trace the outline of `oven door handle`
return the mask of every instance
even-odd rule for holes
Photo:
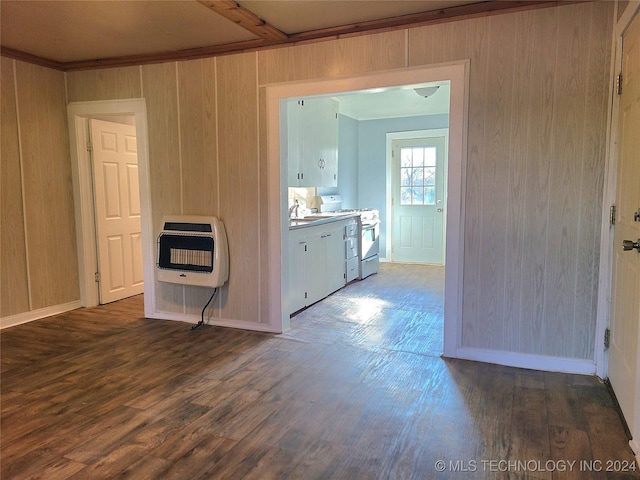
[[[379,222],[374,222],[372,223],[363,223],[362,225],[362,229],[365,230],[369,230],[373,229],[379,225]]]

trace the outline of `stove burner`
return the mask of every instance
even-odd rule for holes
[[[369,212],[373,210],[369,208],[361,208],[359,209],[344,209],[338,210],[335,212],[342,213],[352,213]]]

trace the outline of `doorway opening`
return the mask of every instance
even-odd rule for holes
[[[268,194],[270,211],[280,211],[280,222],[269,222],[269,237],[275,239],[272,243],[269,268],[273,276],[279,275],[280,282],[271,282],[269,294],[272,318],[281,318],[280,331],[287,331],[290,327],[288,306],[289,280],[288,236],[289,232],[288,203],[288,163],[286,158],[281,158],[281,142],[287,141],[280,127],[280,110],[285,107],[287,98],[320,95],[338,95],[342,93],[384,88],[397,88],[404,85],[415,85],[448,80],[451,86],[449,131],[450,135],[449,143],[448,192],[446,209],[447,221],[446,249],[447,253],[444,310],[444,356],[455,357],[460,344],[462,283],[464,196],[466,153],[466,126],[468,87],[468,60],[455,64],[401,69],[344,78],[272,85],[266,86],[268,124],[277,127],[269,129],[267,140],[269,185]]]
[[[153,255],[153,237],[151,224],[146,107],[144,99],[85,102],[75,102],[67,105],[71,154],[79,269],[81,305],[87,307],[95,306],[112,300],[102,298],[97,277],[99,252],[98,245],[98,232],[96,213],[99,209],[94,207],[94,173],[87,146],[89,142],[92,119],[107,120],[109,125],[124,125],[129,128],[130,133],[134,133],[135,141],[131,138],[124,140],[129,142],[129,150],[136,149],[137,164],[135,168],[123,166],[123,174],[134,187],[125,194],[130,197],[132,193],[138,193],[138,198],[128,198],[127,203],[134,210],[139,224],[127,238],[119,242],[115,236],[111,240],[112,251],[110,252],[107,239],[107,258],[111,253],[113,263],[121,265],[125,258],[124,252],[117,260],[118,245],[134,244],[142,259],[135,265],[128,259],[132,282],[140,290],[144,290],[145,315],[150,316],[153,311],[154,300],[153,277],[154,260]],[[105,169],[115,177],[117,169],[110,164]],[[105,182],[103,177],[101,183],[103,187]],[[106,137],[115,138],[108,133]],[[117,198],[114,193],[110,199]],[[114,187],[113,193],[120,187]]]

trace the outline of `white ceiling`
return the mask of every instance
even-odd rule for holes
[[[505,8],[514,3],[491,0],[239,0],[235,2],[228,0],[0,0],[0,41],[4,54],[18,58],[14,52],[60,64],[61,69],[94,68],[104,65],[72,65],[72,63],[129,57],[173,54],[180,58],[219,51],[221,46],[232,46],[231,51],[334,36],[338,34],[357,34],[377,28],[397,28],[415,25],[425,21],[441,21],[463,15],[479,15]],[[276,40],[265,35],[264,25],[281,36]],[[136,58],[134,64],[159,60]],[[520,3],[539,3],[543,0],[528,0]]]
[[[3,55],[61,69],[94,68],[106,65],[141,64],[147,62],[194,58],[193,51],[200,55],[203,49],[223,47],[238,52],[250,44],[252,49],[274,44],[264,33],[242,22],[247,15],[282,35],[285,42],[327,37],[346,32],[340,28],[350,28],[349,32],[357,34],[379,26],[381,22],[399,22],[406,27],[436,15],[436,21],[446,18],[492,11],[514,2],[483,0],[240,0],[236,3],[225,0],[0,0],[0,40]],[[383,92],[361,92],[339,96],[341,112],[355,119],[362,120],[446,113],[449,109],[449,90],[446,81],[432,97],[422,98],[410,88],[387,89]],[[234,17],[219,11],[220,5],[243,15]],[[532,0],[519,3],[537,3]]]
[[[313,30],[357,23],[441,9],[464,4],[478,3],[485,0],[469,0],[465,1],[447,0],[312,0],[238,0],[241,5],[259,16],[277,28],[289,34],[293,34]]]
[[[376,119],[406,117],[424,115],[445,114],[449,113],[449,105],[450,85],[448,81],[429,83],[375,91],[352,92],[333,97],[340,101],[340,113],[348,116],[357,120],[371,120]],[[413,88],[438,85],[439,87],[435,94],[427,98],[422,97],[415,92]]]
[[[1,45],[47,59],[62,62],[118,57],[181,50],[209,45],[237,42],[259,38],[239,26],[210,10],[205,6],[193,0],[169,1],[158,1],[46,0],[1,0]]]

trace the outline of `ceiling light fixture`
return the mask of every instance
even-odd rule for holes
[[[439,88],[439,86],[430,86],[428,87],[414,88],[414,91],[419,95],[425,98],[427,98],[431,96],[436,93],[436,92]]]

